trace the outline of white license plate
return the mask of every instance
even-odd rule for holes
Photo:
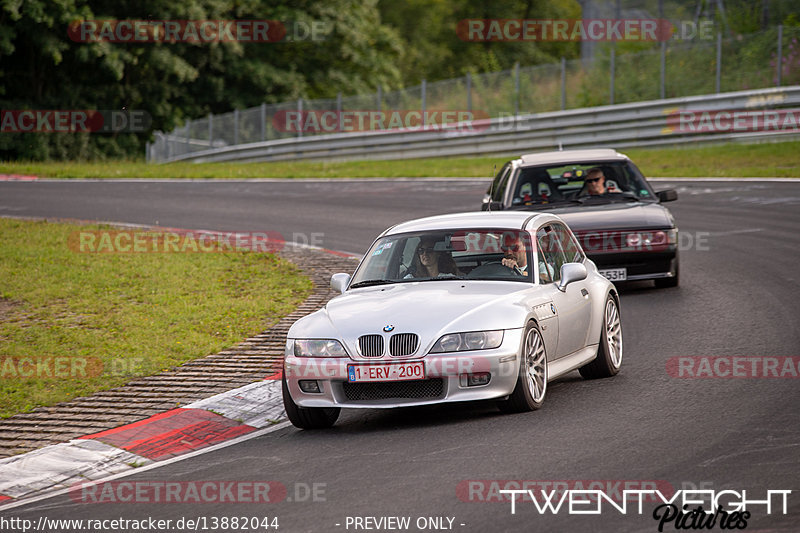
[[[348,382],[375,382],[390,381],[417,380],[425,378],[425,370],[423,362],[411,362],[402,364],[362,365],[348,365]]]
[[[599,273],[605,277],[610,281],[624,281],[627,279],[627,275],[626,268],[621,268],[617,269],[609,269],[599,270]]]

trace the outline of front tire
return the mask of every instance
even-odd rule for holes
[[[608,295],[605,306],[597,357],[592,361],[578,370],[585,379],[594,379],[614,376],[618,373],[622,362],[622,330],[618,304],[613,296]]]
[[[319,429],[328,428],[334,425],[338,418],[341,410],[340,408],[309,408],[298,406],[292,399],[288,389],[285,373],[282,379],[282,392],[284,407],[288,418],[293,425],[302,429]]]
[[[548,375],[547,370],[547,360],[544,342],[538,327],[534,322],[530,322],[525,329],[520,355],[519,373],[514,391],[508,398],[499,402],[498,406],[502,412],[515,413],[537,410],[542,407],[546,395]]]

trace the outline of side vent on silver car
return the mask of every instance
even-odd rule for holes
[[[393,335],[390,339],[390,344],[389,348],[391,356],[407,356],[412,354],[418,349],[418,335],[411,333],[401,333]]]
[[[370,335],[364,335],[358,338],[360,351],[363,357],[382,357],[384,350],[384,343],[382,335],[372,334]]]

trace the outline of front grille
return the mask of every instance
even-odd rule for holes
[[[404,399],[437,398],[443,396],[444,382],[440,377],[435,379],[389,382],[343,383],[344,392],[348,401],[380,400],[385,399]]]
[[[366,335],[359,337],[359,348],[363,357],[382,357],[384,350],[384,341],[381,335],[371,334],[373,335]]]
[[[407,356],[412,354],[417,350],[418,344],[418,335],[411,333],[402,333],[393,335],[390,339],[389,351],[392,356]]]

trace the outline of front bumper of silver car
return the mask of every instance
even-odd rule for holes
[[[297,405],[305,407],[387,408],[502,398],[510,394],[516,385],[520,362],[518,353],[521,345],[523,329],[505,330],[502,344],[494,349],[431,354],[415,357],[368,359],[297,357],[292,352],[293,339],[288,339],[284,368],[287,385],[292,398]],[[423,362],[425,371],[424,379],[388,381],[353,382],[348,379],[348,367],[355,365],[391,365]]]

